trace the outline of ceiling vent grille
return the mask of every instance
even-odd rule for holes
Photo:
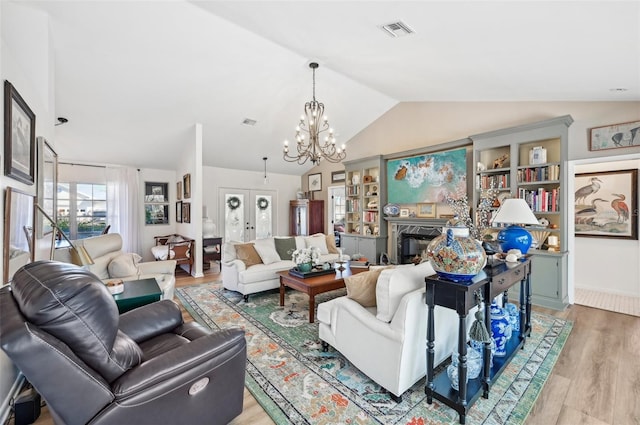
[[[387,34],[394,38],[414,34],[414,31],[407,25],[400,21],[395,22],[387,24],[381,27]]]
[[[242,124],[250,126],[254,126],[257,122],[258,121],[249,118],[245,118],[242,122]]]

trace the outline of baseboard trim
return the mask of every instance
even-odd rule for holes
[[[0,423],[5,424],[11,412],[12,406],[12,400],[16,399],[24,383],[25,377],[19,372],[9,392],[5,398],[0,405]]]

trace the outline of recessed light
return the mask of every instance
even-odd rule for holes
[[[408,35],[415,33],[408,25],[401,21],[395,22],[383,25],[380,28],[386,32],[390,36],[395,38]]]

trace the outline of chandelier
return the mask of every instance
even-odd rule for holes
[[[313,62],[308,65],[313,71],[313,100],[305,103],[304,112],[296,129],[296,138],[295,155],[289,154],[289,142],[285,139],[283,153],[283,158],[289,162],[296,162],[301,165],[310,159],[313,165],[318,165],[323,158],[332,163],[338,163],[346,157],[345,144],[340,147],[336,147],[336,142],[332,129],[329,124],[328,119],[324,114],[324,104],[316,100],[315,95],[315,70],[319,67],[318,63]],[[324,136],[324,141],[321,141],[320,133],[328,131],[328,135]]]

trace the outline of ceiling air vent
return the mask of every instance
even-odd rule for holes
[[[246,118],[242,121],[242,124],[250,126],[254,126],[257,122],[257,121],[252,119]]]
[[[399,37],[409,35],[415,33],[409,26],[399,20],[398,22],[390,23],[382,26],[382,29],[389,35],[393,37]]]

